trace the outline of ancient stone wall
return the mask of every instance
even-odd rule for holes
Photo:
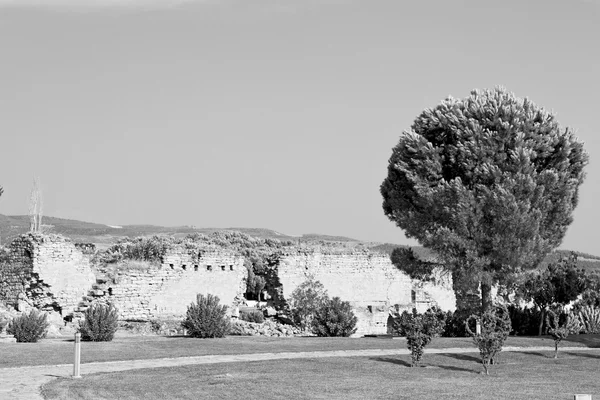
[[[89,258],[83,255],[70,240],[58,235],[49,235],[34,233],[21,235],[10,244],[10,263],[13,267],[5,270],[6,279],[16,282],[19,278],[22,284],[18,298],[32,306],[43,309],[52,309],[59,312],[64,316],[74,311],[95,280],[95,278],[90,266]],[[8,303],[14,303],[14,290],[4,301]],[[13,289],[19,290],[17,286],[13,285]]]
[[[280,260],[277,273],[282,286],[284,298],[289,298],[294,289],[311,276],[322,283],[327,290],[330,297],[336,296],[350,302],[359,320],[357,328],[356,336],[367,334],[384,334],[388,332],[388,320],[391,313],[398,310],[409,309],[420,304],[426,309],[435,303],[445,310],[454,309],[455,301],[450,281],[441,279],[435,282],[425,284],[413,281],[391,263],[389,256],[362,251],[354,252],[334,254],[308,253],[304,254],[298,253],[284,255]]]
[[[189,254],[183,249],[174,248],[168,251],[160,265],[135,261],[124,262],[114,266],[112,271],[104,271],[105,277],[93,292],[102,301],[111,301],[119,308],[120,319],[145,321],[156,318],[181,317],[185,315],[188,306],[195,301],[197,294],[212,294],[218,296],[221,303],[230,307],[239,303],[246,288],[245,280],[247,273],[242,257],[230,252],[221,250],[205,251],[200,254]]]
[[[76,317],[94,301],[113,302],[119,309],[121,319],[145,321],[156,318],[182,317],[198,293],[218,295],[223,305],[234,306],[242,302],[246,287],[247,274],[243,257],[236,253],[219,248],[190,249],[179,247],[170,248],[159,263],[128,261],[91,268],[89,258],[94,249],[90,246],[75,245],[69,240],[57,235],[26,234],[17,239],[10,245],[10,258],[12,263],[0,269],[0,301],[16,307],[24,301],[29,305],[42,309],[59,311],[64,318],[74,312]],[[455,301],[451,278],[440,274],[433,282],[423,283],[412,280],[392,264],[388,256],[363,250],[350,250],[321,252],[307,250],[282,254],[270,268],[267,283],[273,305],[283,305],[295,288],[311,276],[323,284],[331,297],[336,296],[351,303],[359,321],[356,335],[388,333],[390,315],[415,306],[421,312],[435,303],[445,310],[454,309]]]

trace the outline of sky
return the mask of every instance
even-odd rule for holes
[[[408,2],[389,0],[0,0],[0,184],[6,191],[0,199],[0,214],[26,215],[33,177],[39,177],[44,196],[44,215],[113,225],[146,224],[173,226],[269,228],[287,234],[316,233],[347,236],[368,241],[416,244],[384,216],[379,186],[387,174],[388,159],[401,134],[425,108],[434,107],[447,97],[466,98],[472,89],[501,86],[556,113],[560,124],[574,129],[590,155],[587,178],[580,190],[580,203],[561,247],[600,255],[595,236],[600,220],[600,209],[593,200],[600,195],[600,139],[596,133],[600,86],[600,0],[429,0]]]

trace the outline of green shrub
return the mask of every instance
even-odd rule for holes
[[[16,339],[17,342],[29,342],[33,343],[45,337],[49,324],[47,321],[47,315],[36,310],[37,309],[33,309],[27,314],[23,314],[20,316],[14,318],[9,324],[7,329],[7,333],[13,335]]]
[[[300,328],[305,330],[312,326],[312,321],[317,310],[323,306],[329,300],[327,292],[322,283],[309,276],[306,281],[300,284],[292,293],[288,301],[291,310],[294,323]]]
[[[582,306],[578,314],[580,320],[583,325],[583,331],[587,334],[595,334],[600,333],[600,309],[598,309],[593,306]]]
[[[347,337],[353,334],[356,330],[357,317],[354,315],[349,302],[343,301],[338,297],[334,298],[325,302],[321,307],[316,310],[312,323],[312,330],[317,336],[326,337]]]
[[[97,342],[102,341],[111,341],[118,328],[118,310],[114,305],[110,304],[105,305],[97,303],[90,306],[84,313],[85,320],[80,323],[79,330],[82,340],[87,341],[93,341]]]
[[[467,331],[472,337],[474,342],[480,350],[481,359],[485,374],[489,376],[489,365],[494,363],[494,360],[501,351],[502,347],[512,328],[508,309],[504,306],[496,306],[480,316],[472,315],[467,321],[465,326]],[[478,322],[481,328],[481,333],[473,332],[470,326],[476,326]]]
[[[219,338],[223,337],[229,332],[230,326],[229,319],[226,314],[227,310],[227,306],[219,304],[220,299],[216,296],[209,294],[205,296],[201,294],[197,294],[197,299],[196,303],[191,303],[187,310],[186,317],[182,323],[182,326],[187,329],[190,336],[200,338]]]
[[[264,316],[262,312],[258,310],[255,310],[251,311],[240,311],[239,319],[250,322],[259,323],[263,323],[265,319],[264,320]]]
[[[411,366],[418,365],[422,358],[424,352],[424,348],[431,342],[434,337],[440,336],[444,330],[446,322],[446,314],[434,307],[421,314],[418,313],[414,307],[411,313],[404,311],[398,320],[394,324],[395,329],[401,336],[405,336],[407,340],[407,346],[411,353]]]

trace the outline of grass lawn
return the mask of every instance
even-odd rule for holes
[[[289,400],[298,399],[478,399],[572,399],[575,393],[592,394],[594,398],[600,396],[600,382],[598,378],[599,352],[562,352],[555,361],[552,351],[522,353],[514,352],[502,353],[499,365],[492,366],[491,376],[480,375],[481,365],[476,354],[453,354],[425,355],[422,367],[410,368],[410,356],[368,357],[285,360],[148,369],[87,375],[82,380],[62,379],[53,381],[43,387],[42,392],[46,399],[281,399]]]
[[[403,338],[390,339],[368,338],[332,338],[298,337],[284,338],[272,337],[245,337],[233,336],[221,339],[197,339],[186,337],[143,336],[118,336],[111,342],[82,342],[81,363],[111,361],[225,354],[237,354],[283,352],[377,349],[406,349],[406,344]],[[0,344],[0,368],[40,365],[70,364],[73,359],[73,339],[46,339],[36,343],[8,343]],[[539,346],[553,347],[553,340],[548,337],[509,337],[505,346],[520,346],[524,347]],[[448,348],[453,347],[474,348],[471,338],[436,338],[427,348]],[[600,347],[600,335],[573,335],[561,346]]]

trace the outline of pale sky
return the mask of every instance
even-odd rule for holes
[[[600,2],[589,0],[427,1],[331,0],[0,0],[0,183],[6,191],[0,199],[0,214],[27,214],[27,203],[34,175],[41,179],[46,215],[115,225],[124,224],[193,225],[200,227],[267,227],[287,234],[316,233],[348,236],[363,240],[413,244],[383,215],[379,187],[386,174],[387,161],[400,135],[424,108],[433,107],[448,95],[465,98],[472,89],[500,85],[557,113],[560,124],[574,128],[590,154],[589,173],[580,193],[580,204],[562,247],[600,255],[595,235],[600,225],[600,208],[593,200],[600,195],[600,140],[597,133],[600,84]]]

